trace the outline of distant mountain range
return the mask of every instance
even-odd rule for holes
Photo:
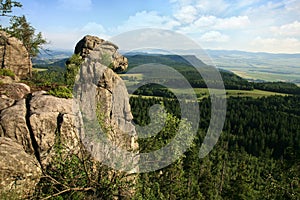
[[[226,70],[231,71],[246,79],[256,81],[264,80],[267,81],[277,81],[292,82],[300,85],[300,54],[278,54],[259,52],[255,53],[251,52],[240,51],[234,50],[204,50],[209,56],[217,67]],[[46,64],[57,64],[56,61],[61,65],[64,63],[61,60],[69,57],[74,53],[70,50],[52,50],[47,53],[43,52],[36,58],[32,62],[37,65]],[[180,51],[184,54],[193,54],[196,50],[181,50],[175,52],[180,52]],[[132,56],[137,54],[142,55],[146,55],[149,53],[143,52],[129,52],[128,55]],[[151,52],[152,55],[155,52]]]

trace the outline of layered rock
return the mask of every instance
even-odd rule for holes
[[[58,142],[62,145],[60,153],[67,155],[80,154],[83,147],[82,142],[91,155],[97,160],[107,164],[104,159],[103,150],[113,151],[100,145],[98,140],[93,140],[88,129],[90,121],[100,124],[101,131],[92,132],[108,139],[109,143],[125,152],[137,152],[138,148],[137,138],[134,126],[131,122],[132,117],[127,90],[123,80],[113,71],[122,71],[128,67],[127,59],[118,53],[116,45],[93,36],[86,36],[77,44],[75,52],[81,54],[84,58],[74,89],[74,99],[65,99],[52,96],[42,91],[31,93],[30,88],[24,84],[17,83],[7,84],[2,88],[4,92],[0,94],[0,191],[6,193],[14,189],[19,197],[31,195],[42,174],[42,170],[46,169],[53,160],[57,153],[55,146]],[[126,191],[122,191],[118,194],[128,199],[134,194],[134,187]],[[136,175],[126,177],[127,181],[135,182]],[[25,71],[14,71],[21,77],[31,70]],[[136,164],[137,160],[133,158],[125,162]],[[136,172],[134,166],[126,171]]]
[[[94,141],[87,139],[87,148],[100,160],[107,158],[100,156],[102,150],[115,146],[126,151],[135,151],[138,149],[137,136],[134,125],[131,122],[133,118],[129,102],[129,96],[124,82],[114,71],[126,70],[128,65],[127,58],[124,57],[117,52],[118,47],[116,45],[93,36],[85,36],[76,46],[75,53],[78,53],[84,57],[84,61],[81,66],[80,73],[75,84],[74,90],[76,94],[75,98],[80,101],[80,109],[86,122],[95,120],[100,121],[100,128],[104,133],[99,133],[100,134],[105,134],[111,143],[110,147],[105,147],[97,145]],[[110,152],[102,152],[103,154],[112,153]],[[97,133],[92,133],[94,138]],[[111,151],[111,149],[106,150]]]
[[[74,113],[72,108],[73,104],[73,99],[67,99],[59,98],[41,93],[42,92],[33,93],[32,99],[30,101],[30,114],[29,118],[30,126],[35,141],[37,145],[37,153],[42,166],[44,169],[51,162],[56,152],[54,148],[55,143],[59,140],[63,146],[63,150],[66,153],[71,151],[75,154],[79,152],[79,133],[80,127],[76,126],[77,125],[76,120],[78,120],[78,116]]]
[[[29,153],[30,154],[34,154],[34,151],[30,134],[27,124],[26,118],[27,112],[26,103],[25,99],[22,99],[18,101],[12,106],[2,110],[0,116],[0,127],[3,131],[4,132],[0,135],[11,139],[17,143],[23,146],[25,152]]]
[[[123,56],[117,51],[118,47],[114,44],[108,41],[106,41],[95,36],[86,35],[82,40],[80,40],[76,45],[74,53],[76,54],[80,54],[84,59],[88,57],[88,58],[94,60],[92,61],[100,63],[102,64],[107,67],[107,66],[116,72],[120,72],[126,70],[128,66],[128,62],[127,58]]]
[[[1,172],[0,181],[0,196],[2,197],[6,195],[12,199],[24,199],[33,193],[36,185],[39,181],[42,174],[42,171],[39,164],[34,155],[26,153],[22,145],[9,138],[4,137],[0,137],[0,174]]]
[[[76,45],[75,52],[80,54],[84,59],[74,87],[75,98],[78,102],[85,124],[85,131],[82,140],[86,148],[92,155],[97,160],[114,169],[128,172],[134,174],[125,176],[125,181],[133,183],[133,187],[125,189],[127,191],[119,191],[119,195],[126,199],[130,199],[135,191],[134,185],[136,181],[138,168],[138,149],[137,136],[134,125],[132,123],[133,118],[129,102],[129,96],[124,81],[114,72],[119,72],[127,69],[128,63],[127,59],[117,52],[118,47],[111,43],[98,38],[90,36],[86,36]]]
[[[14,37],[12,37],[7,33],[3,31],[0,31],[0,68],[3,69],[9,69],[14,72],[17,77],[21,78],[25,78],[31,75],[32,69],[32,65],[30,57],[28,52],[25,47],[21,41]]]

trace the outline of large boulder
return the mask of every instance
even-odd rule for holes
[[[3,31],[0,31],[0,69],[9,69],[14,72],[17,77],[21,78],[25,78],[29,76],[31,76],[32,70],[32,64],[29,53],[28,52],[25,47],[21,41],[14,37],[12,37],[7,33]]]
[[[13,140],[9,138],[4,137],[0,137],[0,191],[0,197],[5,199],[5,195],[9,199],[24,199],[33,194],[36,186],[39,181],[42,174],[42,171],[39,163],[36,159],[34,155],[27,154],[24,150],[23,146],[19,144]]]
[[[60,145],[59,155],[77,155],[86,150],[100,162],[99,154],[103,153],[103,148],[96,143],[99,141],[93,139],[85,128],[89,127],[90,120],[95,119],[101,125],[105,135],[112,144],[116,145],[126,152],[138,152],[137,135],[133,124],[128,92],[122,79],[115,73],[126,69],[128,65],[127,59],[118,53],[116,45],[93,36],[86,36],[77,44],[75,52],[81,55],[84,59],[74,87],[74,99],[65,99],[52,96],[42,91],[31,93],[30,88],[23,84],[18,83],[6,84],[0,90],[0,192],[16,191],[18,199],[31,194],[40,178],[41,172],[52,164],[57,153],[56,143]],[[2,67],[9,68],[21,77],[30,74],[30,67],[25,70],[13,70],[21,65],[8,64],[13,57],[13,53],[10,57],[4,58]],[[14,51],[6,49],[12,48],[12,39],[2,32],[1,52],[5,53]],[[136,188],[132,187],[120,192],[129,200]],[[134,185],[137,175],[121,176]],[[124,164],[131,163],[139,161],[135,160],[126,160]],[[17,47],[15,42],[15,51],[24,54]],[[20,60],[18,53],[15,60]],[[136,169],[132,168],[132,173],[136,172]]]
[[[109,67],[116,72],[120,72],[126,70],[128,66],[128,62],[127,58],[123,56],[117,51],[118,47],[114,44],[108,41],[106,41],[95,36],[86,35],[82,40],[80,40],[76,45],[74,53],[76,54],[80,54],[83,58],[85,58],[89,56],[89,59],[93,59],[93,61],[98,62],[108,67]]]
[[[130,199],[133,195],[135,191],[135,185],[137,176],[138,156],[138,151],[137,134],[134,125],[131,123],[133,118],[129,101],[129,95],[124,82],[115,72],[125,71],[128,66],[128,60],[117,52],[118,47],[110,42],[98,38],[93,36],[85,36],[76,46],[75,53],[81,55],[84,59],[74,87],[74,96],[81,111],[85,125],[84,135],[82,135],[82,140],[87,150],[91,153],[93,157],[99,161],[109,165],[114,168],[120,170],[124,170],[133,174],[123,177],[127,182],[131,182],[133,187],[130,187],[123,191],[119,191],[125,199]]]
[[[29,117],[31,129],[38,148],[37,150],[39,155],[39,158],[43,168],[44,168],[51,162],[55,155],[56,151],[54,146],[59,140],[63,146],[64,153],[71,152],[75,154],[79,152],[79,142],[80,144],[79,133],[80,129],[79,124],[75,122],[79,120],[79,116],[73,112],[73,99],[68,99],[60,98],[44,94],[39,92],[33,94],[32,98],[30,101],[30,115]]]
[[[117,51],[118,47],[110,42],[104,40],[93,36],[85,36],[76,46],[75,53],[80,54],[85,59],[81,66],[80,73],[75,84],[74,88],[76,92],[75,99],[80,100],[80,110],[82,111],[84,119],[91,121],[96,118],[101,121],[102,129],[111,141],[112,144],[124,149],[124,151],[137,151],[138,147],[137,136],[134,125],[132,123],[133,115],[132,117],[129,101],[129,96],[124,82],[114,71],[122,71],[126,70],[128,65],[127,58],[120,55]],[[96,149],[97,145],[93,144],[93,141],[87,140],[88,145],[99,159],[101,149]]]
[[[15,103],[16,104],[12,106],[2,110],[0,116],[0,128],[4,132],[0,135],[11,139],[17,143],[23,146],[24,151],[30,154],[34,154],[34,150],[32,144],[32,142],[29,129],[28,128],[26,119],[27,111],[25,99],[21,99]],[[9,99],[5,100],[9,103]]]
[[[12,99],[18,100],[26,97],[31,91],[30,87],[27,85],[23,83],[12,83],[8,84],[1,84],[0,87],[0,95],[4,95]]]

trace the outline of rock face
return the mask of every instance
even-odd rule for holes
[[[75,99],[79,101],[79,105],[85,124],[85,135],[81,137],[86,148],[93,156],[97,160],[113,168],[131,173],[137,173],[138,158],[137,153],[138,149],[137,136],[134,125],[132,123],[133,118],[129,102],[129,96],[124,81],[114,72],[119,72],[127,69],[128,63],[127,59],[117,52],[118,47],[111,43],[98,38],[90,36],[85,36],[76,46],[75,51],[84,57],[84,61],[81,66],[80,73],[75,82],[74,90],[76,94]],[[127,188],[127,191],[120,191],[120,195],[129,200],[135,192],[134,185],[136,181],[137,175],[133,174],[129,176],[128,175],[124,178],[134,184],[132,188]],[[100,122],[100,127],[91,125],[93,121]]]
[[[59,98],[49,95],[42,91],[32,93],[27,85],[19,83],[4,84],[0,97],[0,194],[14,191],[18,198],[23,198],[33,193],[36,185],[39,181],[43,171],[52,162],[56,153],[55,146],[58,140],[63,146],[62,152],[69,154],[79,154],[83,145],[98,160],[103,161],[97,157],[102,150],[96,141],[90,140],[88,131],[82,123],[94,119],[102,125],[103,132],[110,142],[125,151],[130,152],[137,152],[138,148],[137,138],[134,126],[131,122],[132,117],[127,90],[123,81],[114,71],[121,71],[126,69],[128,65],[127,59],[118,53],[116,45],[93,36],[86,36],[76,46],[75,53],[81,54],[84,58],[74,89],[74,99],[67,99]],[[16,40],[1,33],[1,52],[4,58],[2,67],[8,67],[21,77],[29,74],[31,70],[30,62],[26,69],[20,67],[26,56]],[[126,191],[119,191],[119,194],[129,200],[134,192],[134,187]],[[128,181],[135,182],[136,175],[126,177]],[[131,163],[132,159],[126,161]],[[133,167],[132,172],[136,171]],[[22,62],[20,57],[24,58]]]
[[[128,62],[127,58],[123,56],[117,51],[118,47],[114,44],[108,41],[106,41],[97,37],[87,35],[81,40],[76,45],[74,53],[76,54],[80,54],[83,58],[87,58],[88,57],[94,61],[102,64],[105,66],[107,66],[112,69],[116,72],[120,72],[126,70],[128,66]]]
[[[0,68],[2,69],[4,68],[9,69],[14,72],[17,77],[21,78],[25,78],[31,75],[32,69],[32,65],[30,57],[28,53],[28,52],[24,46],[21,41],[14,37],[12,37],[4,31],[0,31]]]
[[[102,128],[112,144],[126,151],[135,151],[138,149],[137,136],[134,125],[131,122],[133,118],[129,102],[129,96],[125,85],[123,81],[114,71],[126,70],[128,65],[127,58],[124,57],[117,52],[118,47],[116,45],[93,36],[86,36],[76,45],[75,52],[83,56],[85,59],[81,67],[80,74],[75,84],[76,97],[80,102],[80,110],[82,111],[83,117],[89,121],[96,119],[101,121]],[[105,148],[98,146],[89,139],[87,142],[98,159],[102,159],[98,153]],[[98,112],[98,116],[94,115]]]
[[[2,198],[4,194],[11,194],[15,195],[14,198],[22,199],[27,197],[25,196],[32,194],[36,185],[39,181],[42,173],[39,163],[36,159],[34,155],[31,155],[25,152],[23,146],[17,143],[11,139],[4,137],[0,137],[0,171],[1,175],[0,180],[0,194]]]
[[[13,140],[17,143],[23,146],[24,149],[27,153],[32,154],[34,153],[30,133],[27,124],[26,117],[27,111],[25,99],[24,99],[17,101],[14,105],[5,109],[1,111],[0,118],[1,119],[0,124],[3,131],[3,136],[9,138]]]
[[[79,133],[80,127],[76,127],[76,120],[78,120],[78,116],[73,111],[72,107],[73,103],[73,99],[63,99],[37,92],[33,94],[32,98],[30,101],[30,113],[29,120],[31,128],[32,134],[34,135],[34,139],[37,146],[37,153],[42,166],[44,168],[50,163],[55,155],[54,145],[59,137],[59,139],[62,143],[65,151],[73,151],[73,153],[79,152],[78,145],[80,141],[79,137]]]

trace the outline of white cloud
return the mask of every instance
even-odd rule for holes
[[[215,31],[209,31],[211,32],[207,32],[201,36],[199,40],[202,42],[227,42],[229,40],[229,36],[219,33],[221,32]]]
[[[224,14],[227,10],[229,7],[231,5],[224,0],[195,0],[194,5],[199,11],[201,15],[208,14],[213,14],[217,15],[220,14]]]
[[[219,19],[217,20],[215,28],[218,29],[240,29],[246,27],[250,25],[250,21],[248,17],[249,16],[232,16],[234,17]]]
[[[276,35],[291,36],[300,37],[300,23],[299,21],[295,21],[292,23],[286,24],[279,27],[272,27],[271,29]]]
[[[181,22],[186,23],[190,23],[194,21],[197,17],[197,12],[196,8],[190,5],[186,6],[181,7],[175,14],[174,13],[175,18]]]
[[[172,29],[175,27],[180,25],[180,23],[174,19],[168,16],[162,16],[157,13],[158,12],[153,11],[147,12],[149,11],[140,11],[142,12],[138,12],[134,15],[129,17],[128,20],[118,27],[117,26],[117,30],[112,30],[115,32],[119,33],[136,29],[145,28],[157,28],[168,29]]]
[[[300,53],[300,42],[298,39],[294,38],[268,38],[256,37],[251,43],[252,50],[259,51],[269,52],[278,53],[293,53],[297,52]]]
[[[80,33],[81,32],[84,34],[97,35],[101,35],[106,32],[106,31],[102,25],[100,24],[95,23],[97,22],[89,22],[89,23],[85,25],[85,26],[80,29]]]
[[[69,10],[84,11],[90,10],[92,7],[92,0],[59,0],[59,7],[63,9]]]
[[[98,24],[94,22],[89,22],[84,26],[80,28],[66,29],[68,28],[62,27],[57,27],[56,31],[54,32],[49,32],[45,31],[44,34],[48,41],[50,41],[49,48],[71,49],[75,49],[74,48],[78,41],[86,35],[92,35],[97,36],[106,40],[110,38],[106,31],[101,24]]]
[[[210,16],[203,16],[197,19],[194,23],[190,23],[189,25],[181,26],[178,30],[183,33],[187,34],[192,33],[201,33],[207,31],[229,30],[242,30],[246,28],[251,25],[251,23],[247,16],[235,16],[227,18],[218,18],[215,16]]]
[[[300,12],[300,1],[298,0],[286,0],[285,2],[284,0],[285,8],[288,10],[286,11],[297,13],[299,16]]]

